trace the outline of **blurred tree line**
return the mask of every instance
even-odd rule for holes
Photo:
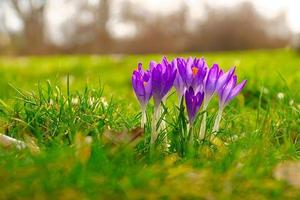
[[[200,20],[191,20],[187,4],[182,0],[181,10],[165,15],[161,15],[157,14],[149,15],[139,12],[134,1],[122,1],[121,8],[119,12],[119,16],[123,23],[131,24],[136,30],[133,34],[125,37],[116,37],[110,32],[113,0],[95,0],[92,5],[89,1],[77,0],[65,0],[61,2],[76,3],[77,9],[77,14],[65,20],[59,30],[63,37],[61,43],[53,42],[49,36],[49,32],[46,27],[45,12],[49,1],[43,0],[2,0],[9,8],[13,10],[22,23],[22,27],[20,31],[11,31],[7,25],[5,15],[0,15],[0,53],[27,54],[78,53],[154,53],[200,51],[227,50],[284,47],[288,45],[292,34],[286,24],[285,15],[281,14],[276,17],[271,19],[267,19],[258,14],[252,5],[248,2],[244,2],[234,7],[229,8],[219,7],[211,7],[205,4],[205,16]],[[88,20],[82,20],[83,16],[90,16]],[[119,33],[125,30],[119,29]]]

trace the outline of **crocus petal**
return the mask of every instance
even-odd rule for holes
[[[142,69],[142,63],[138,63],[138,71],[141,71]]]
[[[190,123],[194,122],[193,121],[194,115],[194,102],[193,95],[194,97],[194,92],[192,88],[190,88],[190,89],[186,91],[185,95],[185,99],[186,105],[188,116]]]
[[[200,91],[202,91],[204,86],[204,80],[207,72],[207,68],[202,66],[204,66],[204,65],[201,60],[201,62],[197,62],[200,64],[197,66],[196,65],[197,71],[197,73],[195,77],[193,75],[192,80],[192,84],[190,85],[194,88],[195,92]]]
[[[180,75],[185,84],[188,85],[188,83],[187,80],[188,82],[187,70],[186,66],[183,60],[184,59],[178,58],[177,59],[177,68]]]
[[[145,81],[143,85],[144,85],[145,94],[145,97],[147,102],[149,101],[152,95],[152,82],[151,78],[146,82]]]
[[[247,82],[247,80],[243,80],[242,82],[233,88],[228,97],[226,100],[228,102],[232,100],[233,98],[239,94],[246,84]]]
[[[157,63],[154,61],[150,61],[149,68],[151,72],[155,66],[156,68]]]
[[[184,95],[185,89],[185,84],[182,79],[179,73],[178,68],[177,61],[175,58],[172,62],[172,65],[175,70],[176,68],[176,75],[173,86],[175,87],[177,93],[179,98],[182,99],[180,98]]]
[[[211,95],[215,92],[216,86],[218,79],[219,68],[217,64],[214,64],[210,70],[209,70],[205,85],[205,93],[209,95]]]
[[[196,115],[200,108],[202,104],[204,96],[204,93],[202,92],[197,92],[199,93],[195,94],[193,88],[191,87],[186,91],[185,95],[185,99],[188,116],[190,124],[192,125],[196,116]]]
[[[145,91],[143,86],[143,82],[141,81],[137,81],[136,84],[136,94],[141,97],[144,96]]]
[[[188,59],[178,58],[176,59],[177,63],[177,68],[181,77],[181,78],[185,85],[185,88],[193,87],[194,91],[195,92],[199,91],[203,89],[203,82],[207,72],[207,66],[205,61],[203,58],[199,59],[190,57]]]
[[[162,100],[166,95],[172,87],[175,79],[176,77],[176,73],[177,69],[173,65],[168,62],[166,58],[164,58],[161,63],[160,63],[155,66],[151,66],[153,67],[151,71],[152,77],[152,89],[154,100],[155,106],[158,106]]]
[[[186,74],[189,76],[193,75],[192,74],[193,58],[191,57],[189,57],[186,62]]]
[[[216,87],[216,91],[217,91],[223,88],[225,84],[229,81],[234,74],[235,70],[235,67],[231,68],[228,72],[227,71],[224,75],[223,72],[221,72],[219,77],[218,80]]]
[[[177,92],[182,95],[184,92],[184,88],[185,90],[184,84],[182,84],[183,82],[179,74],[177,74],[175,79],[174,82],[174,86]]]
[[[161,80],[160,82],[161,78],[161,74],[157,68],[153,68],[152,73],[152,87],[154,100],[156,104],[159,103],[160,103],[160,96]]]
[[[223,106],[227,103],[226,101],[231,91],[235,85],[236,83],[236,76],[234,75],[224,87],[221,92],[220,95],[220,102],[222,106],[223,104]]]
[[[164,57],[162,61],[162,65],[166,66],[165,67],[169,65],[169,63],[166,57]]]
[[[144,109],[148,102],[151,97],[152,93],[152,88],[151,83],[150,72],[148,71],[143,71],[142,66],[143,65],[139,63],[138,65],[138,69],[133,72],[132,77],[132,86],[134,90],[136,96],[142,108]]]
[[[143,93],[143,91],[141,83],[140,74],[139,76],[138,72],[135,71],[132,76],[132,85],[134,90],[137,95],[137,96],[141,96]]]
[[[233,74],[234,75],[230,74],[233,73],[234,69],[232,70],[230,70],[228,74],[231,76],[229,80],[225,83],[224,87],[219,90],[219,102],[220,108],[224,108],[235,96],[237,96],[244,87],[247,81],[245,80],[241,82],[241,83],[237,85],[237,76]]]

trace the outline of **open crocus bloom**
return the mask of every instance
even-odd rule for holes
[[[187,59],[179,58],[176,59],[178,71],[182,80],[185,85],[186,89],[190,87],[192,87],[194,91],[198,91],[203,89],[203,81],[206,75],[208,66],[203,58],[199,59],[195,58],[196,59],[192,59],[191,57]]]
[[[185,98],[186,106],[188,114],[189,122],[192,127],[193,124],[198,111],[202,104],[204,96],[204,93],[199,91],[200,92],[195,93],[192,87],[190,87],[185,93]]]

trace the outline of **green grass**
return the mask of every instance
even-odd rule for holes
[[[145,66],[151,59],[160,60],[162,55],[112,56],[62,56],[40,57],[0,57],[0,132],[27,141],[34,141],[41,149],[41,153],[33,153],[29,150],[0,149],[0,199],[101,199],[152,199],[156,198],[167,199],[171,198],[176,199],[296,199],[300,197],[299,189],[284,182],[275,180],[272,173],[277,164],[285,160],[300,160],[300,143],[298,139],[300,132],[300,55],[290,50],[254,51],[195,54],[186,54],[181,56],[204,56],[209,64],[219,63],[225,70],[236,64],[239,79],[248,79],[247,87],[225,110],[221,124],[220,139],[229,144],[225,146],[206,143],[201,145],[195,156],[182,158],[175,152],[159,152],[150,159],[146,143],[149,138],[149,130],[146,129],[145,135],[132,142],[127,138],[140,131],[138,127],[140,118],[139,107],[131,88],[131,74],[138,62],[143,62]],[[168,112],[166,116],[168,127],[166,133],[172,138],[176,138],[176,121],[174,111],[176,96],[172,94],[167,104]],[[212,126],[217,104],[216,100],[209,106],[208,127]],[[82,144],[84,136],[91,136],[93,141],[91,146]],[[147,112],[151,115],[153,108],[151,104]],[[283,93],[285,98],[278,98],[278,93]],[[168,55],[171,58],[178,55]]]

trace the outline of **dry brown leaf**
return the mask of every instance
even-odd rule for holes
[[[104,139],[106,143],[111,143],[115,145],[129,144],[133,145],[137,143],[142,136],[143,136],[144,132],[142,128],[136,128],[130,131],[117,132],[109,131],[105,131],[103,135],[104,135]]]
[[[282,180],[285,181],[291,185],[300,188],[300,162],[292,161],[288,161],[286,162],[280,163],[274,170],[273,175],[274,173],[274,177],[278,180]]]

